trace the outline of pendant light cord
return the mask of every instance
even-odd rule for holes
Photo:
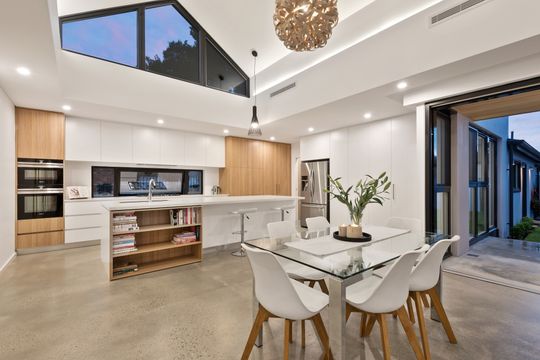
[[[256,70],[256,65],[257,55],[254,55],[254,102],[256,107],[257,105],[257,98],[256,91],[257,87]]]

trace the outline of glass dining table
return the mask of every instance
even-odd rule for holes
[[[303,231],[289,238],[262,238],[245,241],[248,245],[270,252],[277,256],[322,272],[327,274],[329,297],[328,320],[328,332],[332,353],[335,360],[342,360],[346,358],[346,290],[347,286],[373,275],[374,270],[390,264],[401,255],[409,251],[418,249],[427,244],[432,245],[442,239],[447,239],[447,235],[428,233],[413,233],[405,230],[381,226],[375,226],[365,225],[363,231],[370,234],[373,238],[368,242],[347,242],[334,239],[332,235],[337,229],[332,228],[319,232],[313,232]],[[262,329],[255,345],[262,346]],[[258,308],[258,304],[254,294],[254,317]],[[436,315],[432,311],[432,319],[437,320]],[[440,281],[436,289],[441,292]]]

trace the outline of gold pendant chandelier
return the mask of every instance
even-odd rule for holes
[[[305,51],[310,51],[315,49],[324,47],[332,34],[332,30],[338,22],[338,17],[337,0],[276,0],[276,6],[274,16],[274,24],[277,36],[284,44],[288,49],[300,52]]]

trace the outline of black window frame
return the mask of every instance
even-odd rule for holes
[[[232,59],[223,49],[206,31],[185,8],[176,1],[165,0],[163,1],[155,1],[122,6],[63,16],[59,18],[60,41],[62,50],[93,58],[153,74],[170,78],[177,80],[199,85],[208,88],[243,97],[250,98],[250,78]],[[181,78],[146,70],[145,65],[145,9],[156,7],[165,6],[172,5],[192,26],[198,30],[199,37],[198,41],[199,51],[199,81],[196,82]],[[137,11],[137,65],[136,67],[109,60],[63,48],[63,24],[65,23],[114,15],[130,12]],[[246,83],[246,94],[235,93],[207,85],[206,62],[207,57],[206,50],[206,41],[211,42],[221,55],[241,77],[245,79]]]
[[[512,165],[512,188],[514,193],[518,193],[522,191],[522,179],[523,175],[522,172],[523,164],[521,161],[515,160]]]

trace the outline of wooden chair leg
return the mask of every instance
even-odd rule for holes
[[[388,337],[388,333],[387,326],[384,314],[376,314],[376,319],[379,323],[382,344],[383,348],[384,360],[390,360],[391,358],[391,354],[390,343]]]
[[[363,311],[361,315],[360,330],[360,337],[364,337],[366,332],[367,324],[367,319],[368,315],[364,312]]]
[[[289,343],[292,343],[293,341],[293,331],[292,329],[293,321],[289,321]]]
[[[365,333],[364,331],[363,337],[368,336],[370,335],[376,320],[377,320],[377,317],[375,315],[369,314],[367,324],[365,328]]]
[[[284,330],[283,354],[283,360],[288,360],[289,358],[289,347],[291,328],[291,320],[285,319]]]
[[[267,311],[259,305],[259,309],[250,333],[243,353],[241,359],[244,360],[248,360],[250,356],[253,347],[264,322],[268,315]]]
[[[324,279],[323,280],[319,280],[318,282],[322,292],[328,295],[329,293],[329,291]]]
[[[318,314],[310,319],[312,320],[312,321],[316,331],[323,346],[324,359],[327,360],[333,360],[333,357],[330,348],[328,335],[320,314]]]
[[[424,306],[424,307],[429,308],[430,308],[430,304],[427,296],[426,293],[422,292],[421,295]]]
[[[457,340],[455,336],[452,328],[450,324],[446,313],[442,305],[441,301],[437,292],[434,287],[426,292],[430,295],[432,303],[439,317],[447,335],[450,343],[457,344]]]
[[[301,347],[304,348],[305,348],[305,320],[302,320],[301,323]]]
[[[314,287],[316,282],[314,281],[310,281],[308,286],[312,288]]]
[[[410,296],[407,299],[407,309],[408,313],[411,323],[415,324],[414,308],[413,310],[412,299]]]
[[[419,292],[414,292],[413,294],[415,302],[417,319],[418,319],[418,323],[420,331],[421,338],[424,356],[425,360],[430,360],[431,358],[428,338],[424,315],[423,303],[422,298]]]
[[[405,307],[401,307],[398,311],[398,316],[408,338],[410,344],[416,356],[417,360],[422,360],[423,355],[412,325],[405,309]]]
[[[349,304],[347,304],[346,307],[346,322],[348,321],[351,315],[352,311],[352,310]]]

